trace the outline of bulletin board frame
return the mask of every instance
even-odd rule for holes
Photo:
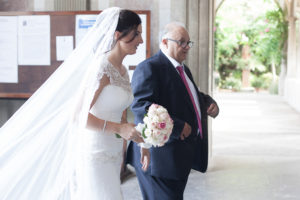
[[[90,14],[95,15],[99,14],[102,11],[52,11],[48,12],[0,12],[0,16],[16,16],[39,15],[50,15],[50,58],[51,60],[50,65],[39,66],[37,65],[18,65],[18,83],[0,83],[0,99],[28,99],[49,77],[57,68],[61,65],[62,61],[56,61],[56,36],[73,36],[73,45],[75,48],[75,43],[76,15],[86,15]],[[134,10],[138,14],[146,14],[146,38],[144,42],[146,43],[146,58],[150,57],[150,11],[146,10]],[[134,70],[136,66],[129,66],[129,70]]]

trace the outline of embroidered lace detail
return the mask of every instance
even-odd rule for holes
[[[102,64],[104,64],[103,69],[98,75],[98,80],[99,82],[104,74],[108,76],[110,79],[110,83],[113,85],[119,86],[120,87],[127,91],[127,92],[132,93],[131,88],[129,80],[129,76],[127,70],[126,73],[122,76],[120,73],[107,59],[106,62]]]

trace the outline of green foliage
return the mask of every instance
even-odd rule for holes
[[[227,1],[225,1],[216,16],[215,29],[215,70],[217,70],[220,75],[220,79],[219,83],[220,87],[225,88],[231,87],[236,88],[241,87],[236,82],[241,80],[241,73],[243,69],[250,69],[252,75],[256,76],[258,80],[254,79],[252,84],[257,85],[264,85],[260,87],[269,87],[273,81],[269,82],[264,77],[265,73],[270,73],[272,70],[272,65],[276,67],[273,69],[278,76],[280,69],[281,60],[283,56],[284,47],[287,37],[288,26],[285,20],[285,14],[278,5],[278,2],[274,2],[273,0],[265,0],[264,3],[268,5],[267,7],[272,9],[262,11],[262,9],[257,10],[258,5],[262,4],[261,0],[245,1],[232,0],[231,3],[235,3],[235,5],[226,5]],[[250,59],[246,60],[242,58],[242,50],[244,45],[250,46]],[[251,13],[251,4],[253,8]],[[268,82],[268,85],[262,83]],[[274,77],[270,79],[274,81]]]
[[[268,89],[272,81],[272,74],[270,73],[265,73],[267,74],[257,75],[252,75],[250,80],[251,84],[252,87],[257,88],[264,89]]]
[[[278,9],[267,12],[265,16],[259,17],[254,23],[255,28],[252,32],[253,41],[251,45],[251,49],[257,60],[258,60],[263,64],[268,67],[268,71],[271,71],[271,65],[275,63],[277,75],[279,73],[281,61],[283,54],[283,50],[287,37],[287,23],[284,18],[283,12],[279,7]]]
[[[277,94],[278,92],[278,78],[277,76],[274,80],[272,73],[265,73],[263,74],[258,76],[256,75],[252,75],[251,78],[251,85],[252,87],[262,89],[269,90],[269,93],[273,94]]]
[[[238,38],[236,35],[231,33],[231,30],[227,29],[221,30],[218,26],[218,24],[216,24],[215,39],[215,69],[219,72],[221,80],[225,80],[232,72],[233,71],[237,69],[237,63],[239,60],[241,56],[241,52],[239,43]]]
[[[261,75],[264,81],[263,89],[269,89],[272,83],[273,82],[277,80],[277,78],[274,79],[272,73],[268,72],[269,73],[265,73]]]
[[[263,88],[264,82],[263,78],[261,76],[257,77],[259,76],[253,76],[251,80],[251,86],[255,88]]]
[[[220,87],[224,89],[230,89],[235,91],[239,91],[241,88],[241,83],[240,79],[238,79],[234,77],[227,77],[226,79],[221,81],[221,83]]]

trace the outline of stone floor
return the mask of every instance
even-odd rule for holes
[[[300,113],[296,111],[285,102],[282,97],[263,93],[218,93],[213,96],[219,104],[221,111],[219,117],[213,120],[212,125],[212,152],[208,172],[204,174],[193,171],[190,175],[184,195],[185,200],[295,200],[300,198]],[[136,177],[134,177],[123,183],[122,188],[125,200],[142,200]]]

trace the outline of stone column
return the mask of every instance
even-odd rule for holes
[[[104,9],[109,7],[109,0],[90,0],[91,8],[91,10],[104,10]]]
[[[86,10],[87,8],[86,0],[34,0],[33,7],[34,5],[34,11],[72,11],[77,10],[75,11],[82,10]]]
[[[288,65],[287,72],[287,76],[290,77],[295,77],[296,73],[296,51],[297,49],[295,41],[296,41],[296,19],[294,15],[294,0],[293,0],[289,3],[289,7],[288,12],[289,10],[288,17],[289,24],[288,31],[288,52],[287,67]]]
[[[295,22],[297,23],[296,27],[298,27],[298,34],[296,34],[297,39],[296,37],[297,44],[295,45],[297,45],[296,54],[296,66],[297,74],[296,76],[299,81],[300,79],[300,21],[298,20]],[[300,2],[299,3],[300,5]]]
[[[299,68],[297,69],[299,66],[297,57],[299,49],[297,49],[297,32],[296,27],[297,29],[296,23],[298,23],[295,14],[296,8],[298,1],[294,0],[290,0],[292,1],[286,1],[286,2],[288,9],[288,21],[289,25],[288,34],[288,41],[287,62],[287,73],[286,78],[284,82],[284,99],[293,107],[297,110],[300,111],[300,105],[299,101],[300,97],[299,91],[300,87],[300,83],[299,79],[300,77],[296,74],[299,73]]]
[[[54,2],[54,7],[55,11],[72,11],[87,10],[87,1],[85,0],[53,0]]]
[[[212,48],[213,44],[213,34],[212,30],[213,24],[214,2],[210,0],[179,0],[177,1],[171,1],[171,21],[179,21],[185,23],[190,35],[190,37],[195,43],[194,47],[190,50],[188,58],[186,63],[191,70],[194,77],[196,83],[202,92],[211,93],[212,85],[212,75],[213,67],[212,69],[213,60],[212,62],[213,54]]]
[[[214,2],[210,0],[199,0],[199,75],[196,79],[195,77],[197,83],[202,91],[209,94],[212,92],[212,88],[213,60],[213,31]]]
[[[199,81],[200,67],[200,61],[199,57],[200,49],[200,39],[199,41],[200,35],[200,23],[199,25],[200,20],[199,5],[199,1],[195,1],[191,0],[188,4],[187,11],[187,20],[186,25],[188,29],[190,37],[190,40],[194,42],[194,46],[190,49],[187,60],[186,62],[189,67],[190,68],[196,83],[196,84],[202,88]]]
[[[33,0],[33,5],[34,9],[32,10],[37,11],[54,11],[54,1],[52,0]]]
[[[171,0],[170,8],[171,14],[171,21],[177,21],[181,22],[185,24],[187,23],[188,3],[191,0],[175,0],[177,1]],[[198,0],[196,0],[197,3]]]
[[[170,8],[171,8],[171,0],[167,0],[161,1],[157,0],[155,1],[159,1],[159,11],[158,22],[157,27],[159,35],[153,36],[154,38],[153,42],[155,42],[155,45],[153,45],[153,52],[157,52],[159,49],[159,44],[161,40],[162,35],[162,31],[166,24],[168,24],[171,20],[171,14],[172,12]]]

